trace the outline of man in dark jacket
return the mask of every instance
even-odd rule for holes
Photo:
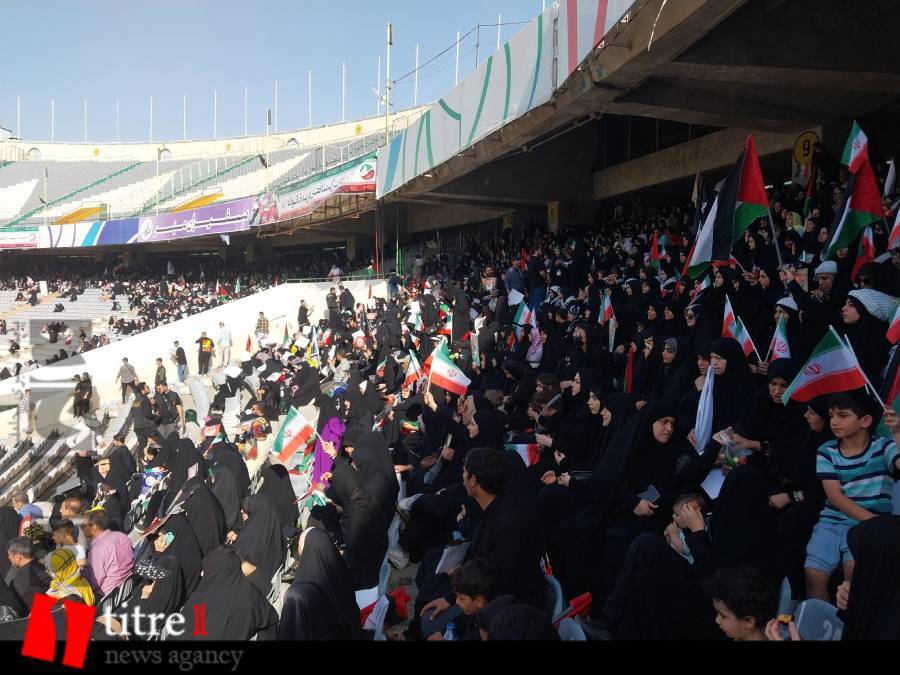
[[[142,450],[146,447],[149,434],[157,431],[156,416],[153,409],[153,405],[149,397],[150,389],[146,383],[142,382],[138,386],[139,395],[132,404],[132,410],[134,430],[138,438],[138,447]]]
[[[338,286],[341,290],[340,293],[339,302],[341,311],[348,311],[353,312],[355,305],[355,299],[351,292],[346,288],[342,286]]]
[[[46,593],[50,585],[50,579],[43,567],[35,558],[33,545],[29,537],[15,537],[8,542],[5,553],[8,555],[11,565],[10,569],[7,573],[5,581],[21,602],[30,612],[35,594],[40,593]]]

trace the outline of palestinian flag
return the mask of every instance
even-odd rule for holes
[[[452,314],[450,307],[444,303],[440,303],[439,308],[439,315],[442,320]]]
[[[866,135],[862,130],[855,120],[842,156],[842,164],[848,166],[851,173],[856,174],[869,159],[868,150],[868,140]]]
[[[295,453],[301,450],[306,451],[312,444],[316,436],[315,428],[296,408],[292,406],[280,428],[273,447],[273,453],[278,455],[279,462],[286,464]]]
[[[859,389],[866,386],[866,379],[853,352],[842,340],[832,326],[816,348],[805,366],[786,391],[782,400],[786,404],[792,399],[801,403],[805,403],[819,396]]]
[[[769,364],[780,359],[790,359],[791,355],[786,328],[786,317],[782,316],[777,323],[776,327],[769,350],[770,356]]]
[[[387,363],[387,356],[377,365],[376,372],[377,377],[384,377],[386,367]]]
[[[891,344],[896,344],[900,339],[900,301],[898,303],[887,334],[887,337]]]
[[[287,323],[284,328],[283,343],[283,347],[287,348],[292,344],[292,339],[289,333]]]
[[[434,351],[429,375],[431,383],[460,396],[465,395],[471,382],[457,365],[450,359],[445,340]]]
[[[696,277],[712,263],[730,263],[732,245],[742,238],[744,233],[753,221],[768,216],[769,205],[753,137],[749,136],[744,149],[727,176],[708,216],[698,234],[693,253],[689,260],[688,269],[692,277]]]
[[[418,381],[424,376],[424,372],[418,361],[418,360],[414,352],[409,351],[410,361],[406,373],[403,387],[408,387],[413,383]]]
[[[661,257],[658,240],[658,232],[654,231],[651,247],[650,265],[656,272],[657,276],[660,276],[661,261]]]
[[[517,453],[521,458],[527,467],[535,466],[539,463],[541,454],[541,449],[539,445],[535,444],[506,444],[504,449]]]
[[[755,347],[749,334],[741,319],[734,311],[727,295],[726,296],[724,316],[722,333],[722,337],[732,338],[738,341],[744,350],[745,356],[749,357],[755,350]]]
[[[871,164],[866,160],[850,178],[847,187],[847,194],[832,229],[832,234],[828,245],[822,256],[822,260],[832,259],[840,249],[846,248],[871,224],[885,217],[881,196]]]
[[[604,291],[599,319],[599,324],[602,326],[606,325],[614,316],[613,306],[612,305],[609,291],[608,289]]]
[[[851,275],[852,280],[855,282],[860,271],[865,264],[873,261],[876,257],[876,252],[873,227],[870,225],[864,231],[860,238],[856,261],[855,260]]]

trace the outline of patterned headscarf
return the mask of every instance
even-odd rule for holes
[[[90,585],[82,576],[76,560],[75,554],[68,548],[60,548],[50,553],[45,560],[46,567],[51,576],[50,591],[53,596],[61,598],[70,595],[79,595],[87,605],[92,606],[95,602],[94,593]]]

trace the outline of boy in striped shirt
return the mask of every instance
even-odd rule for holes
[[[870,402],[861,400],[865,395],[835,394],[829,401],[830,425],[836,439],[821,446],[817,454],[817,476],[822,482],[827,500],[807,546],[805,573],[808,597],[830,602],[828,587],[829,579],[837,567],[843,563],[845,580],[850,582],[853,571],[853,559],[847,543],[847,532],[860,522],[891,513],[893,477],[900,474],[900,452],[894,440],[871,436],[871,431],[877,416]],[[896,413],[886,414],[886,424],[897,423]],[[899,423],[895,434],[900,435]]]

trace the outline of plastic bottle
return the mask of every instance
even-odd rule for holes
[[[453,622],[447,624],[445,632],[443,636],[443,641],[457,641],[457,638],[455,634],[455,627]]]

